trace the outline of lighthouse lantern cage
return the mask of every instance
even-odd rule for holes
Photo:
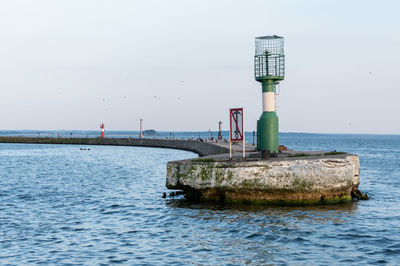
[[[278,81],[284,79],[285,71],[284,41],[284,38],[279,36],[274,35],[272,36],[267,36],[257,37],[255,40],[255,55],[254,59],[255,79],[258,81],[267,80],[273,80]]]

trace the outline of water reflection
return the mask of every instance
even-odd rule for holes
[[[265,217],[273,217],[283,219],[293,219],[303,221],[309,221],[315,223],[323,223],[329,221],[337,223],[344,222],[349,218],[353,217],[358,207],[358,201],[328,205],[298,206],[269,206],[257,205],[235,204],[225,204],[209,202],[194,203],[182,198],[178,199],[170,199],[166,200],[166,206],[173,208],[181,208],[185,209],[199,210],[198,215],[206,215],[205,219],[211,219],[214,215],[218,217],[223,213],[225,216],[241,214],[241,219],[246,219],[246,217],[256,218],[260,216]]]
[[[171,209],[170,217],[175,217],[175,222],[178,226],[182,223],[191,223],[191,233],[208,230],[210,238],[198,243],[198,250],[210,249],[214,246],[219,246],[219,252],[228,254],[246,248],[244,252],[238,252],[236,259],[230,263],[252,263],[259,264],[287,262],[295,258],[303,258],[314,255],[306,254],[308,249],[297,249],[298,245],[305,246],[312,246],[316,249],[333,246],[328,241],[337,228],[343,225],[351,224],[358,210],[358,202],[352,202],[334,205],[306,206],[288,206],[284,207],[274,206],[238,205],[207,203],[193,203],[183,199],[170,199],[166,201],[166,206]],[[241,257],[240,254],[247,254],[247,257]],[[282,261],[276,258],[286,258]],[[176,215],[181,217],[176,219]]]

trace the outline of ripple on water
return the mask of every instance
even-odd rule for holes
[[[152,148],[92,146],[90,151],[81,152],[78,146],[52,145],[0,144],[0,263],[21,264],[33,263],[64,264],[220,264],[377,264],[398,264],[400,255],[399,198],[400,177],[393,159],[400,158],[400,141],[388,143],[386,138],[376,139],[364,138],[358,139],[334,136],[330,139],[291,139],[293,146],[326,147],[360,153],[362,189],[371,195],[371,201],[324,206],[298,207],[237,206],[231,205],[191,203],[179,197],[162,199],[161,195],[165,190],[165,164],[170,160],[196,157],[192,153],[174,150],[164,150]],[[388,154],[390,147],[395,149]]]

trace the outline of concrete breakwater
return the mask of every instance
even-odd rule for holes
[[[194,140],[164,139],[150,139],[142,138],[144,139],[134,138],[61,138],[39,137],[0,137],[0,143],[24,143],[47,144],[65,144],[88,145],[104,145],[127,146],[156,147],[184,150],[194,152],[202,156],[229,153],[229,149],[211,143],[207,143]]]
[[[206,158],[169,162],[167,168],[166,186],[171,189],[179,189],[184,191],[188,197],[196,200],[219,201],[238,203],[273,204],[284,205],[300,205],[338,203],[351,200],[363,194],[357,189],[360,183],[359,170],[359,160],[357,155],[347,154],[325,155],[325,153],[315,154],[303,157],[293,157],[289,156],[264,160],[257,158],[251,158],[247,160],[223,158],[223,156],[210,156]]]

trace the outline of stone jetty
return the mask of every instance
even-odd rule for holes
[[[326,204],[350,201],[355,197],[366,197],[357,189],[360,183],[359,168],[359,159],[357,155],[334,152],[306,152],[287,151],[279,154],[278,158],[262,159],[259,153],[250,153],[245,161],[237,155],[231,161],[227,155],[211,156],[193,159],[169,162],[167,166],[167,173],[166,184],[167,188],[183,190],[188,198],[195,200],[218,201],[237,203],[269,204],[278,205],[297,205]]]

